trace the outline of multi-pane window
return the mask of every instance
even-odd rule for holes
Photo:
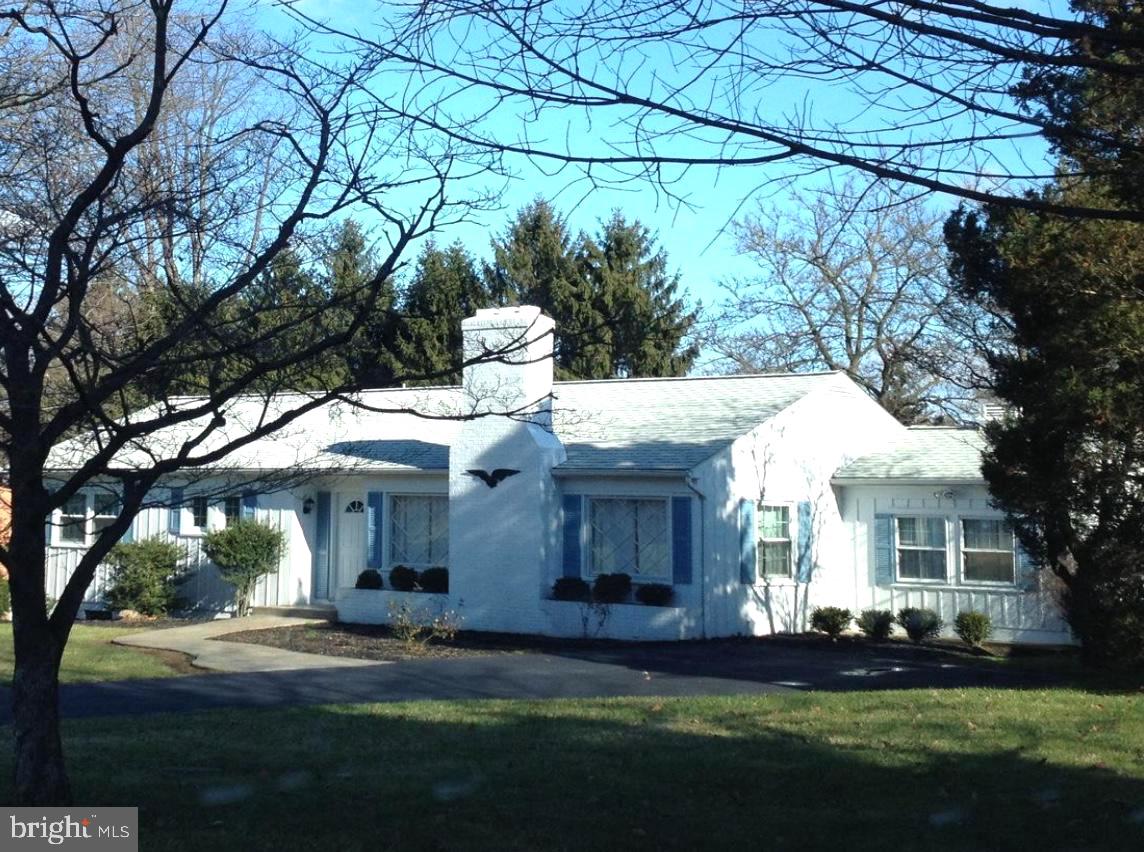
[[[448,498],[444,496],[394,495],[390,501],[390,556],[392,565],[431,566],[446,566],[448,562]]]
[[[61,509],[60,520],[59,539],[61,543],[76,544],[82,544],[86,542],[86,529],[87,495],[82,493],[74,495],[68,499]]]
[[[661,499],[608,499],[591,500],[590,552],[589,573],[593,575],[612,573],[625,573],[639,579],[669,579],[671,575],[668,535],[667,502]]]
[[[97,493],[92,496],[93,508],[93,514],[92,531],[93,537],[97,537],[117,519],[119,510],[119,499],[115,494],[103,493]]]
[[[782,505],[762,505],[759,511],[758,533],[759,537],[759,572],[761,577],[791,577],[792,545],[790,530],[790,507]]]
[[[968,582],[984,582],[1013,583],[1015,579],[1014,542],[1012,531],[1003,520],[962,519],[962,542],[963,578]]]
[[[117,519],[119,511],[119,499],[114,493],[99,492],[91,494],[83,493],[72,495],[60,509],[56,542],[62,544],[83,545],[98,536]]]
[[[199,529],[204,529],[207,527],[208,519],[209,499],[204,496],[196,496],[191,499],[190,507],[192,519],[192,526]]]
[[[241,498],[238,496],[227,496],[224,501],[224,507],[225,525],[228,527],[239,521],[242,516]]]
[[[902,580],[918,580],[941,581],[947,579],[946,560],[946,526],[944,517],[897,517],[897,577]]]

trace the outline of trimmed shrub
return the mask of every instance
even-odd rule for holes
[[[106,593],[106,600],[112,609],[131,610],[150,616],[162,615],[179,606],[177,583],[178,563],[183,557],[183,549],[177,545],[157,538],[116,544],[105,559],[111,568],[110,585]]]
[[[7,613],[11,608],[11,599],[8,579],[0,579],[0,614]]]
[[[850,610],[832,606],[816,607],[811,614],[811,626],[814,630],[825,633],[832,639],[836,639],[849,627],[853,617]]]
[[[591,600],[591,587],[584,579],[572,577],[561,577],[554,582],[552,590],[552,596],[555,600],[585,602]]]
[[[902,608],[898,613],[897,622],[904,629],[911,640],[917,643],[937,637],[944,625],[937,613],[927,608]]]
[[[358,575],[355,585],[355,589],[376,590],[380,590],[384,588],[384,584],[382,576],[378,570],[370,568],[363,571]]]
[[[973,611],[962,611],[955,617],[954,627],[956,634],[969,646],[973,648],[979,647],[982,643],[988,640],[992,634],[992,626],[990,617],[984,613]]]
[[[418,576],[417,582],[422,591],[429,593],[447,593],[449,586],[449,573],[447,568],[443,567],[434,567],[423,570]]]
[[[416,570],[403,565],[393,566],[389,574],[389,583],[391,588],[398,591],[408,592],[413,591],[416,586],[418,578],[418,574]]]
[[[234,587],[236,612],[240,616],[248,615],[251,607],[250,597],[258,578],[276,570],[285,540],[284,534],[276,528],[251,520],[240,520],[223,529],[208,532],[203,541],[203,549],[208,559],[216,565],[223,580]]]
[[[866,609],[857,618],[857,626],[866,638],[876,641],[885,641],[890,637],[895,618],[890,610]]]
[[[630,575],[623,573],[615,573],[613,574],[601,574],[596,577],[593,589],[593,596],[596,601],[602,603],[618,603],[627,599],[631,592],[632,584]]]
[[[674,589],[671,585],[663,584],[641,584],[636,587],[635,596],[638,601],[648,606],[669,606],[674,596]]]

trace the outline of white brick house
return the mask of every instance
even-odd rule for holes
[[[464,322],[465,356],[507,351],[507,355],[468,366],[461,387],[367,391],[354,404],[332,404],[303,416],[284,432],[235,452],[205,479],[172,482],[134,522],[133,537],[165,536],[184,543],[197,570],[189,591],[199,606],[225,606],[226,590],[198,554],[202,531],[249,514],[285,529],[289,544],[278,571],[258,584],[255,605],[331,604],[345,621],[385,622],[391,600],[458,612],[465,628],[564,636],[596,635],[626,639],[683,639],[802,630],[814,605],[835,604],[854,610],[922,605],[937,609],[948,624],[961,608],[988,611],[1001,641],[1068,642],[1068,633],[1041,577],[1023,558],[990,501],[979,471],[981,438],[972,430],[901,427],[842,373],[565,382],[552,382],[552,323],[534,307],[487,310]],[[551,598],[558,577],[592,578],[617,571],[674,588],[674,600],[666,607],[626,603],[595,607]],[[60,587],[99,522],[100,497],[80,495],[53,523],[49,548],[49,594]],[[396,565],[449,568],[448,594],[405,593],[388,590],[389,569]],[[263,410],[253,401],[228,410],[226,430],[233,434]],[[375,568],[388,580],[383,591],[353,588],[366,568]],[[493,486],[470,472],[512,471]],[[245,483],[217,500],[217,482]],[[61,448],[59,467],[82,446]],[[102,571],[90,594],[98,599],[105,581]]]

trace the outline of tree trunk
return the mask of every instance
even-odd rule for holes
[[[15,628],[17,634],[25,634],[15,640],[24,653],[17,653],[12,693],[13,703],[15,746],[15,786],[17,803],[26,806],[65,806],[71,804],[71,795],[60,735],[58,692],[58,672],[60,655],[48,624],[26,625]]]
[[[12,687],[15,749],[15,787],[17,804],[28,806],[65,806],[72,802],[60,736],[58,693],[58,672],[67,633],[59,634],[47,617],[44,582],[46,563],[44,518],[48,514],[42,501],[42,488],[27,488],[24,480],[13,477],[13,518],[8,556],[13,618],[12,624],[15,665]]]

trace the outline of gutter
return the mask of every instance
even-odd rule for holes
[[[922,486],[945,485],[971,485],[986,486],[987,482],[983,478],[977,477],[970,478],[964,477],[864,477],[837,477],[832,477],[830,481],[832,485],[848,486],[857,485],[882,486],[892,486],[915,485]]]
[[[565,478],[583,476],[615,478],[687,479],[690,470],[682,469],[649,469],[627,468],[567,468],[555,467],[550,470],[554,478]]]

